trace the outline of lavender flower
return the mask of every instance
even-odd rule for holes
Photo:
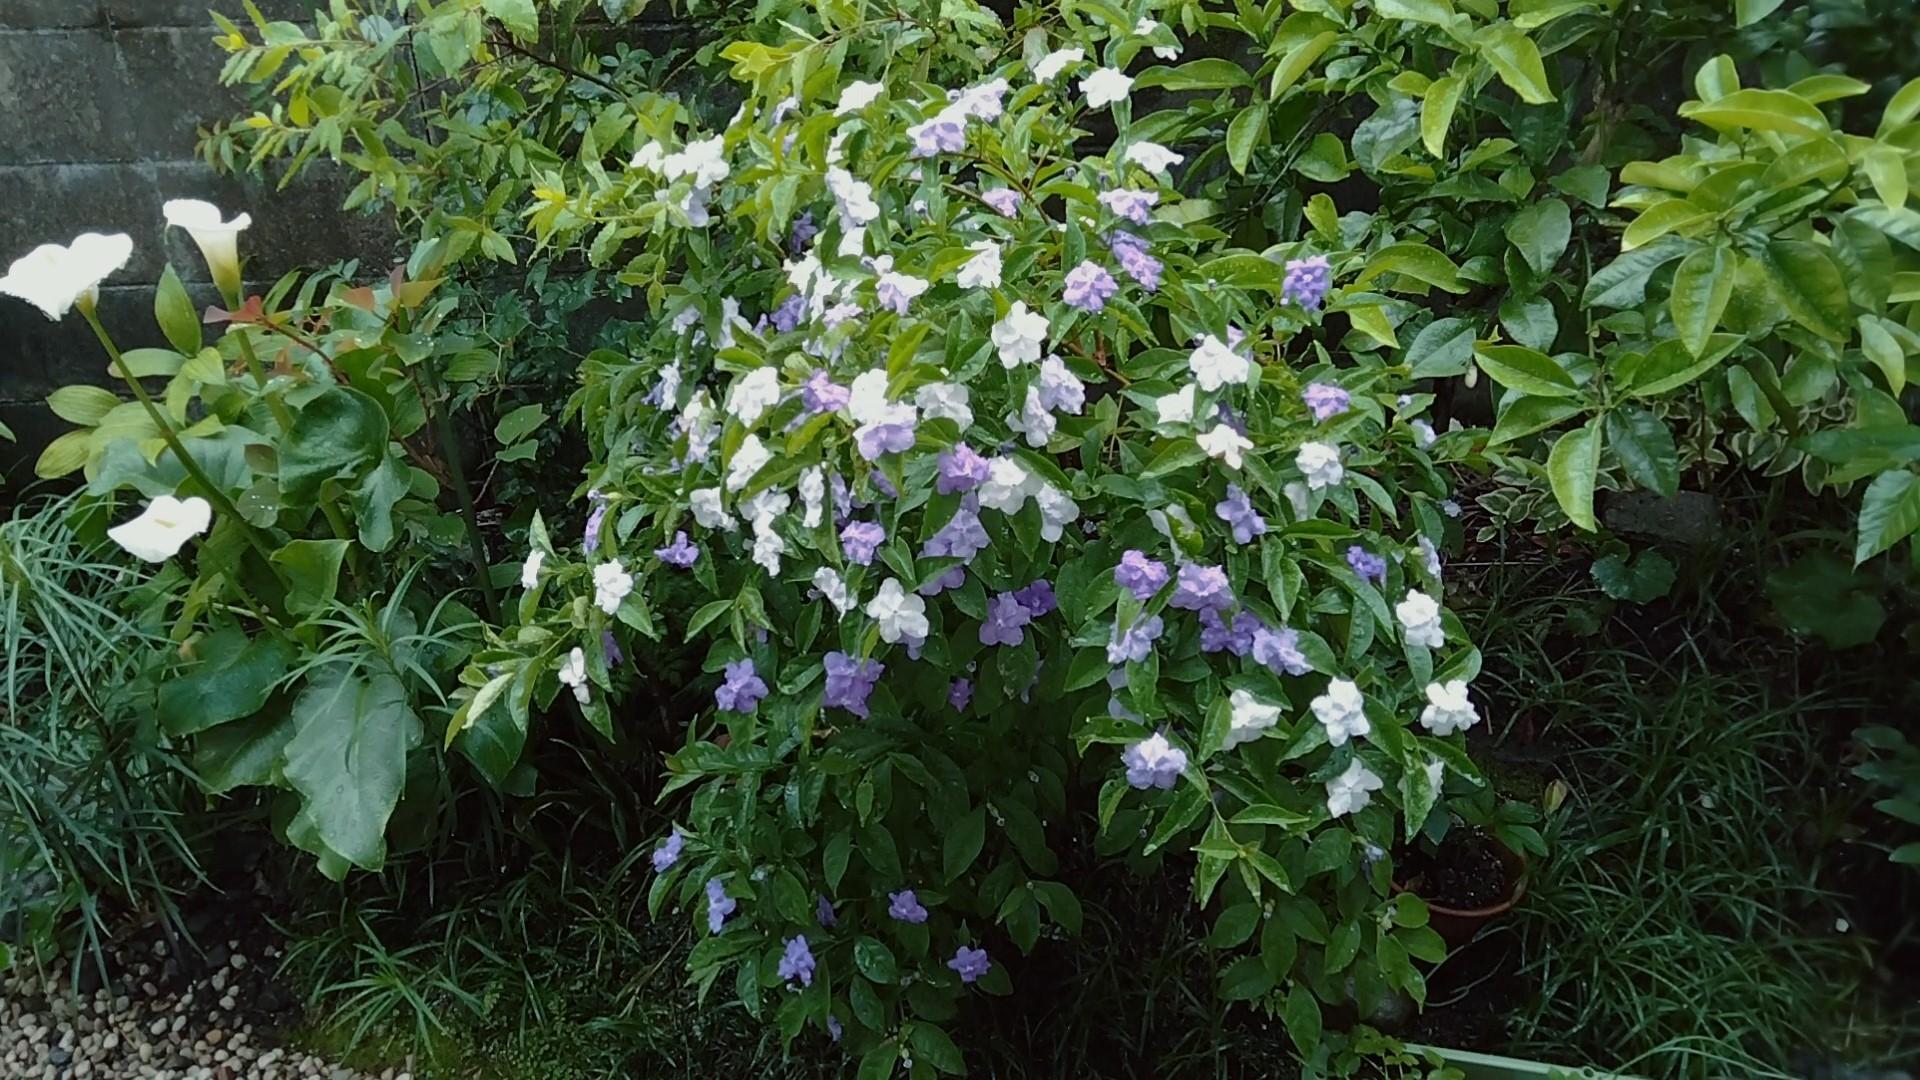
[[[1331,274],[1329,262],[1325,256],[1314,256],[1290,260],[1286,263],[1283,281],[1283,297],[1311,310],[1319,307],[1330,288]]]
[[[822,705],[827,708],[842,708],[864,719],[870,716],[867,700],[885,667],[878,660],[857,661],[846,653],[831,650],[825,655],[823,663],[826,676]]]
[[[699,549],[691,544],[687,533],[683,529],[675,532],[674,541],[669,545],[655,550],[656,557],[664,564],[684,569],[694,565],[700,554]]]
[[[818,895],[816,906],[816,919],[820,926],[827,928],[833,928],[837,926],[837,916],[833,905],[829,899],[823,895]]]
[[[884,454],[904,452],[914,445],[917,420],[916,411],[911,405],[896,403],[886,405],[877,417],[856,429],[855,438],[860,453],[867,461],[874,461]]]
[[[1085,401],[1085,384],[1070,371],[1058,356],[1049,356],[1041,365],[1036,389],[1039,403],[1043,409],[1077,415],[1082,411]]]
[[[800,325],[804,317],[806,309],[806,298],[799,294],[794,294],[781,303],[771,314],[770,321],[773,327],[780,332],[790,332]]]
[[[990,472],[988,461],[965,443],[960,443],[950,451],[941,454],[937,460],[938,474],[936,481],[936,491],[942,495],[968,491],[987,481]]]
[[[889,916],[898,921],[913,924],[924,924],[928,918],[928,910],[918,902],[914,889],[906,889],[889,894],[890,905],[888,911]]]
[[[1145,240],[1125,230],[1115,230],[1108,238],[1109,249],[1124,272],[1137,283],[1150,292],[1157,290],[1163,268],[1162,262],[1151,255],[1151,249]]]
[[[1226,574],[1221,567],[1187,563],[1180,567],[1176,580],[1176,589],[1169,601],[1171,607],[1180,609],[1198,611],[1210,608],[1223,610],[1233,605],[1233,595]]]
[[[603,655],[606,665],[609,669],[617,668],[624,663],[624,656],[619,648],[617,640],[611,630],[603,630]]]
[[[980,197],[986,204],[1004,217],[1012,218],[1016,216],[1022,197],[1017,190],[1010,188],[997,188],[982,192]]]
[[[1229,525],[1236,544],[1247,544],[1267,531],[1267,523],[1252,506],[1247,493],[1236,484],[1228,484],[1225,499],[1215,505],[1215,513],[1221,520]]]
[[[1154,641],[1160,637],[1164,627],[1163,619],[1158,615],[1141,618],[1123,630],[1117,622],[1114,627],[1111,638],[1107,646],[1107,660],[1115,665],[1143,662],[1151,652]]]
[[[1184,751],[1170,744],[1163,734],[1156,733],[1128,747],[1121,755],[1129,784],[1136,789],[1144,790],[1149,788],[1172,789],[1188,764]]]
[[[1147,601],[1168,583],[1171,572],[1165,563],[1148,557],[1143,551],[1135,549],[1126,551],[1113,571],[1116,584],[1126,589],[1139,601]]]
[[[871,564],[877,547],[886,540],[884,528],[877,523],[856,521],[848,524],[841,530],[840,535],[844,555],[850,562],[864,566]]]
[[[1159,200],[1159,192],[1151,190],[1116,189],[1101,193],[1097,200],[1117,216],[1134,224],[1143,226],[1148,224],[1150,210]]]
[[[1366,581],[1371,581],[1378,586],[1384,586],[1387,567],[1387,563],[1384,557],[1372,554],[1360,545],[1351,545],[1346,553],[1346,561],[1356,575]]]
[[[810,241],[818,234],[819,228],[815,222],[811,211],[807,211],[794,221],[790,235],[789,250],[796,255],[805,250]]]
[[[685,837],[676,826],[667,838],[662,840],[651,856],[652,866],[657,873],[662,873],[674,866],[677,862],[684,848]]]
[[[952,959],[946,965],[958,974],[963,984],[973,984],[991,968],[991,962],[986,951],[979,948],[971,948],[963,945],[958,947]]]
[[[797,935],[787,941],[784,954],[778,965],[777,972],[779,978],[790,983],[797,980],[803,987],[811,985],[816,964],[804,935]]]
[[[1216,609],[1204,609],[1197,615],[1202,630],[1200,643],[1202,651],[1210,653],[1226,651],[1236,656],[1246,656],[1252,649],[1256,633],[1265,626],[1258,617],[1246,611],[1237,612],[1229,622]]]
[[[1297,676],[1305,674],[1312,669],[1298,647],[1299,632],[1284,626],[1276,630],[1263,625],[1254,631],[1251,653],[1254,660],[1266,666],[1278,674]]]
[[[1069,305],[1090,313],[1102,311],[1106,301],[1117,292],[1118,287],[1108,270],[1088,259],[1066,273],[1064,281],[1063,300]]]
[[[600,545],[601,527],[607,512],[609,499],[596,488],[590,490],[587,496],[592,506],[590,513],[584,528],[582,545],[584,553],[589,556],[594,554]]]
[[[948,696],[949,705],[957,712],[964,712],[969,704],[973,695],[973,686],[969,679],[963,677],[954,679],[951,685]]]
[[[737,909],[737,900],[726,895],[724,882],[717,878],[707,880],[705,888],[708,901],[708,923],[710,933],[720,933],[727,917]]]
[[[946,591],[960,587],[965,582],[965,571],[957,566],[949,569],[939,576],[924,583],[915,590],[922,597],[932,597]],[[910,656],[919,657],[910,650]]]
[[[726,664],[724,671],[724,683],[715,690],[715,702],[720,709],[748,713],[754,712],[758,702],[768,694],[768,686],[756,673],[753,661],[749,658]]]
[[[997,645],[1018,646],[1024,639],[1023,627],[1031,621],[1032,615],[1028,608],[1022,604],[1014,593],[1008,592],[999,594],[989,601],[988,613],[979,630],[979,640],[984,645]]]
[[[955,513],[952,519],[929,539],[923,549],[923,555],[929,557],[954,557],[969,560],[989,545],[989,537],[975,509],[963,504]]]
[[[1044,579],[1037,579],[1029,585],[1012,593],[1015,599],[1027,609],[1032,618],[1041,618],[1058,609],[1057,598],[1051,583]]]
[[[1308,385],[1302,392],[1302,399],[1312,412],[1317,421],[1323,421],[1347,411],[1350,406],[1350,394],[1339,386],[1315,382]]]
[[[831,1041],[837,1044],[841,1041],[844,1031],[843,1025],[836,1017],[829,1015],[826,1022],[826,1027]]]
[[[914,141],[914,147],[910,154],[910,158],[926,158],[942,153],[959,153],[966,147],[965,113],[949,108],[929,119],[908,129],[908,134]]]

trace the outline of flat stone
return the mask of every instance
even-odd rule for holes
[[[1669,498],[1646,492],[1629,492],[1612,495],[1605,500],[1601,514],[1606,527],[1615,531],[1697,546],[1717,542],[1723,535],[1722,514],[1719,499],[1701,492],[1682,491]]]

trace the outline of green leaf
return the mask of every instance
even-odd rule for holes
[[[1689,355],[1683,343],[1676,339],[1663,341],[1651,349],[1638,364],[1629,369],[1623,366],[1616,376],[1625,386],[1630,396],[1643,399],[1660,395],[1691,382],[1724,360],[1742,340],[1737,334],[1715,334],[1710,337],[1706,350],[1697,358]]]
[[[1571,238],[1571,220],[1568,205],[1557,199],[1547,199],[1530,206],[1515,214],[1506,225],[1504,231],[1529,266],[1538,274],[1547,274],[1564,252]]]
[[[889,1080],[900,1060],[899,1046],[896,1039],[887,1039],[875,1045],[862,1056],[857,1071],[856,1080]]]
[[[290,587],[286,601],[288,611],[297,615],[315,614],[331,603],[336,592],[340,567],[349,542],[343,539],[315,540],[300,539],[288,542],[272,554],[272,562],[286,571]]]
[[[1801,135],[1819,135],[1828,131],[1829,125],[1818,107],[1789,92],[1781,90],[1739,89],[1710,101],[1689,101],[1678,108],[1679,116],[1697,121],[1723,133],[1745,129]]]
[[[1669,299],[1670,312],[1681,341],[1692,355],[1698,357],[1703,353],[1731,298],[1734,278],[1730,254],[1724,246],[1716,244],[1695,251],[1684,259],[1676,271]]]
[[[1305,985],[1296,982],[1290,989],[1282,1012],[1283,1022],[1289,1036],[1304,1054],[1311,1055],[1320,1042],[1322,1030],[1322,1017],[1319,1004],[1309,989]]]
[[[1373,0],[1374,11],[1380,16],[1400,20],[1426,23],[1443,27],[1448,26],[1456,15],[1449,0]]]
[[[1667,595],[1675,579],[1675,569],[1672,562],[1656,551],[1644,550],[1635,555],[1631,562],[1619,554],[1608,555],[1596,561],[1591,568],[1591,575],[1605,594],[1613,599],[1645,604]]]
[[[1447,317],[1434,320],[1416,334],[1402,358],[1402,363],[1410,366],[1410,377],[1416,379],[1448,377],[1464,374],[1472,362],[1476,334],[1473,325],[1463,318]]]
[[[1454,293],[1466,292],[1467,286],[1459,280],[1459,268],[1445,254],[1430,246],[1418,243],[1395,243],[1382,248],[1369,257],[1367,265],[1355,280],[1355,285],[1365,285],[1384,274],[1391,273],[1412,277],[1429,285]]]
[[[353,864],[367,870],[378,870],[386,859],[385,829],[405,781],[407,753],[421,741],[421,723],[410,707],[404,686],[393,675],[382,672],[366,678],[336,667],[317,671],[293,706],[294,737],[286,746],[285,778],[304,799],[303,809],[325,845]]]
[[[495,439],[504,446],[513,444],[540,427],[548,418],[543,406],[531,404],[514,409],[498,422],[494,430]]]
[[[1423,96],[1420,121],[1421,138],[1426,149],[1434,157],[1443,158],[1446,137],[1464,88],[1464,82],[1459,77],[1449,75],[1436,80],[1429,85]]]
[[[1327,49],[1339,39],[1339,34],[1332,30],[1327,30],[1294,45],[1287,51],[1276,66],[1270,82],[1269,93],[1270,99],[1276,99],[1301,78]]]
[[[1766,590],[1783,620],[1796,632],[1814,634],[1835,649],[1852,648],[1875,640],[1885,622],[1886,612],[1878,597],[1879,586],[1860,575],[1837,553],[1815,549],[1767,576]]]
[[[1893,208],[1903,207],[1908,193],[1908,184],[1903,151],[1887,145],[1877,145],[1867,149],[1863,157],[1862,164],[1876,193],[1884,203]]]
[[[1647,281],[1655,270],[1684,254],[1689,246],[1675,238],[1626,252],[1592,275],[1583,291],[1582,302],[1589,307],[1603,307],[1619,309],[1634,307],[1643,302]]]
[[[1907,363],[1904,349],[1893,333],[1888,330],[1879,316],[1863,315],[1859,321],[1862,353],[1880,369],[1888,383],[1890,391],[1897,399],[1907,383]]]
[[[1855,552],[1856,566],[1891,547],[1920,529],[1920,475],[1904,469],[1881,472],[1869,485],[1861,506]]]
[[[984,807],[977,807],[950,827],[943,840],[943,883],[952,883],[970,868],[982,849],[985,837],[986,819]]]
[[[70,474],[84,467],[88,462],[96,435],[92,427],[65,432],[48,443],[35,462],[34,471],[36,477],[43,479],[56,479]],[[9,442],[13,437],[10,431],[5,436]]]
[[[1885,109],[1875,137],[1883,138],[1899,127],[1903,126],[1920,114],[1920,78],[1913,78],[1893,95]]]
[[[1227,907],[1217,919],[1207,941],[1210,946],[1217,949],[1235,948],[1250,939],[1260,922],[1261,910],[1258,904],[1249,901]]]
[[[1583,427],[1567,432],[1556,441],[1549,455],[1547,471],[1556,500],[1572,522],[1580,528],[1590,532],[1596,530],[1593,506],[1595,482],[1602,442],[1599,420],[1595,418]]]
[[[1714,212],[1700,207],[1684,199],[1673,198],[1662,201],[1646,208],[1627,227],[1622,234],[1621,247],[1623,252],[1632,251],[1677,230],[1687,229],[1714,216]]]
[[[1874,206],[1870,205],[1849,212],[1846,219],[1861,221],[1910,248],[1920,250],[1920,212],[1908,207]]]
[[[181,354],[191,356],[199,353],[202,343],[201,321],[196,312],[192,301],[178,276],[169,263],[164,269],[154,297],[154,310],[157,323],[170,344]]]
[[[1562,398],[1520,396],[1507,398],[1503,404],[1489,441],[1490,446],[1501,445],[1552,426],[1587,411],[1583,403]]]
[[[1141,475],[1143,479],[1153,479],[1195,464],[1206,458],[1206,452],[1192,439],[1182,438],[1169,441],[1145,468]]]
[[[1148,69],[1135,79],[1135,89],[1159,86],[1174,91],[1220,89],[1251,85],[1252,79],[1243,65],[1221,58],[1202,58],[1173,67],[1159,66]]]
[[[1767,247],[1761,262],[1793,319],[1820,336],[1835,341],[1845,341],[1852,318],[1851,304],[1838,267],[1825,249],[1808,241],[1772,240]]]
[[[1083,911],[1081,903],[1070,887],[1058,881],[1038,881],[1030,883],[1032,890],[1051,920],[1069,934],[1078,934],[1083,924]]]
[[[287,434],[280,457],[280,484],[283,497],[292,506],[312,505],[326,479],[355,479],[373,468],[386,454],[389,427],[386,415],[372,398],[351,388],[336,386],[328,389],[302,407]]]
[[[294,732],[291,716],[283,709],[275,710],[205,730],[193,740],[193,770],[203,790],[211,794],[221,794],[242,786],[262,786],[272,782],[273,772]]]
[[[1677,491],[1679,476],[1678,456],[1673,437],[1665,422],[1647,410],[1633,406],[1621,406],[1606,415],[1606,437],[1623,469],[1636,484],[1663,497],[1670,497]]]
[[[952,1075],[963,1075],[965,1070],[963,1058],[957,1046],[942,1028],[924,1021],[917,1021],[911,1026],[910,1041],[918,1060],[924,1060],[940,1071]]]
[[[250,639],[239,626],[227,626],[195,644],[194,653],[201,661],[161,682],[157,704],[157,717],[162,728],[175,737],[193,734],[252,715],[262,708],[293,662],[293,650],[284,639],[269,634]]]
[[[1474,37],[1475,45],[1499,76],[1525,103],[1538,105],[1549,103],[1555,100],[1548,84],[1541,56],[1535,43],[1510,24],[1497,24],[1478,32]]]
[[[537,38],[539,33],[538,16],[532,0],[483,0],[482,5],[487,14],[498,20],[511,31],[516,38],[529,41]]]
[[[867,978],[878,984],[889,985],[898,981],[898,967],[892,952],[885,944],[870,936],[863,936],[855,941],[854,954],[857,967]]]
[[[1493,345],[1479,344],[1474,353],[1481,369],[1502,386],[1533,396],[1570,398],[1579,396],[1579,388],[1572,376],[1553,359],[1537,350],[1518,345]]]
[[[390,455],[362,480],[352,495],[354,514],[361,543],[371,551],[384,552],[396,536],[391,512],[398,501],[409,493],[412,479],[410,469],[399,457]]]
[[[1383,305],[1377,304],[1363,304],[1344,309],[1354,330],[1363,334],[1387,348],[1398,348],[1398,342]]]
[[[1733,0],[1736,16],[1736,27],[1743,28],[1764,18],[1780,7],[1784,0]]]
[[[47,404],[58,417],[71,423],[88,427],[96,425],[111,411],[121,403],[121,399],[112,392],[99,387],[87,385],[72,385],[59,388],[47,396]]]
[[[1227,129],[1227,151],[1230,164],[1237,174],[1245,175],[1252,151],[1265,133],[1267,114],[1267,104],[1262,100],[1248,106],[1235,116]]]

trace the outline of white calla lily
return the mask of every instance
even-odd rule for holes
[[[169,495],[154,498],[138,517],[108,530],[108,537],[125,550],[144,561],[158,563],[173,557],[189,539],[206,531],[211,522],[212,512],[209,503],[203,498],[196,496],[181,500]]]
[[[217,206],[201,200],[175,199],[165,203],[162,208],[167,225],[185,230],[200,250],[208,265],[213,282],[229,302],[238,304],[241,288],[241,276],[237,244],[237,236],[251,225],[250,214],[242,213],[228,221]]]
[[[84,314],[91,312],[97,302],[99,283],[126,265],[134,249],[132,239],[124,234],[82,233],[70,246],[44,244],[12,263],[6,275],[0,278],[0,294],[13,296],[35,305],[51,320],[58,321],[77,305]]]

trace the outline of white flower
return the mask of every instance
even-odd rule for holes
[[[977,118],[990,123],[999,119],[1004,109],[1002,99],[1011,87],[1006,78],[995,78],[985,83],[959,91],[948,91],[949,100],[963,115]]]
[[[1440,579],[1442,572],[1442,565],[1438,551],[1433,542],[1424,535],[1417,537],[1417,544],[1427,573],[1436,580]]]
[[[144,561],[158,563],[173,557],[189,539],[206,531],[211,523],[211,508],[206,499],[196,496],[181,500],[169,495],[162,495],[153,499],[138,517],[108,530],[108,537],[129,553]]]
[[[748,434],[729,461],[725,484],[728,491],[737,492],[743,489],[761,469],[770,462],[772,456],[756,434]]]
[[[726,296],[721,300],[721,315],[718,336],[715,343],[716,349],[727,349],[733,347],[736,341],[733,332],[735,327],[751,328],[751,324],[741,315],[740,303],[736,297]]]
[[[690,507],[697,523],[704,528],[730,531],[736,527],[736,520],[723,508],[721,493],[719,487],[708,487],[694,490],[690,493]]]
[[[779,403],[781,393],[777,369],[770,366],[757,368],[733,384],[725,410],[747,427],[752,427],[766,411]]]
[[[818,527],[823,519],[826,490],[823,469],[817,465],[804,468],[797,483],[803,506],[802,526],[809,529]]]
[[[835,116],[844,116],[864,109],[878,98],[884,90],[884,84],[877,82],[856,81],[843,88],[834,112]]]
[[[1437,433],[1430,423],[1424,419],[1417,418],[1410,421],[1410,426],[1415,435],[1416,445],[1423,449],[1432,446],[1437,439]]]
[[[1395,608],[1396,616],[1404,628],[1404,638],[1407,644],[1423,646],[1429,648],[1440,648],[1444,643],[1444,632],[1441,625],[1439,604],[1432,598],[1420,590],[1411,590]]]
[[[1459,518],[1462,514],[1463,510],[1459,503],[1452,499],[1446,499],[1439,505],[1443,513],[1450,518]]]
[[[1111,695],[1107,706],[1110,715],[1134,722],[1142,722],[1143,718],[1129,709],[1117,694]],[[1112,669],[1106,681],[1109,687],[1116,691],[1126,688],[1128,684],[1126,671],[1124,667]]]
[[[1183,155],[1171,151],[1160,144],[1148,141],[1142,141],[1131,144],[1124,153],[1124,160],[1140,167],[1151,173],[1165,175],[1171,167],[1180,164],[1184,159]]]
[[[1043,539],[1050,543],[1058,541],[1063,535],[1064,527],[1079,518],[1079,508],[1076,502],[1063,491],[1049,483],[1043,483],[1034,495],[1035,502],[1042,516],[1041,533]]]
[[[864,372],[853,380],[847,411],[852,420],[860,424],[875,422],[883,416],[889,402],[887,397],[888,375],[884,369],[875,368]]]
[[[1189,424],[1194,419],[1196,388],[1193,384],[1187,384],[1179,391],[1172,394],[1162,395],[1156,398],[1155,404],[1159,424]]]
[[[1029,310],[1023,301],[1015,301],[1006,315],[991,326],[990,337],[996,348],[1003,367],[1010,370],[1021,364],[1038,362],[1049,330],[1048,322],[1043,314]]]
[[[841,168],[829,168],[827,175],[827,184],[830,192],[834,195],[840,213],[850,226],[864,226],[879,216],[879,208],[872,196],[871,186],[865,182],[855,179],[850,172]]]
[[[866,231],[863,226],[846,229],[836,250],[838,255],[843,258],[859,258],[864,254],[865,246]]]
[[[97,300],[99,283],[125,265],[132,255],[133,243],[126,234],[83,233],[69,246],[44,244],[12,263],[7,274],[0,278],[0,293],[27,301],[41,310],[49,319],[57,321],[77,304],[85,312],[91,311]]]
[[[997,288],[1002,282],[1002,249],[999,243],[990,239],[983,239],[970,244],[969,249],[979,252],[960,267],[956,280],[960,288]]]
[[[618,559],[600,564],[594,568],[593,575],[595,586],[595,605],[607,614],[614,614],[633,589],[633,579]]]
[[[630,168],[656,173],[661,171],[666,154],[659,141],[649,141],[637,150],[630,161]]]
[[[780,556],[786,552],[787,547],[784,541],[772,527],[773,515],[764,513],[753,520],[754,538],[752,545],[751,558],[771,575],[778,575],[781,568]]]
[[[841,575],[831,567],[821,566],[814,574],[812,580],[814,586],[833,606],[839,615],[843,616],[855,606],[856,601]]]
[[[1480,719],[1477,709],[1468,697],[1466,681],[1457,679],[1443,683],[1430,683],[1425,691],[1429,704],[1423,709],[1418,722],[1435,735],[1443,737],[1470,728]]]
[[[791,505],[791,498],[783,492],[769,488],[758,492],[739,504],[739,513],[754,524],[757,529],[762,528],[776,517],[787,512]]]
[[[1021,413],[1008,415],[1005,421],[1010,430],[1024,435],[1028,445],[1037,448],[1046,447],[1057,427],[1057,419],[1044,407],[1038,386],[1029,385]]]
[[[587,678],[585,654],[582,648],[575,646],[561,663],[558,674],[559,681],[571,689],[576,699],[582,706],[590,702],[590,689]]]
[[[977,490],[982,505],[1009,515],[1017,513],[1028,497],[1039,489],[1039,483],[1017,460],[1007,457],[995,457],[989,461],[989,477]]]
[[[719,426],[712,422],[709,415],[712,410],[710,397],[705,389],[697,389],[681,412],[679,420],[680,428],[686,435],[688,444],[687,457],[695,461],[704,461],[719,433]]]
[[[1082,61],[1085,57],[1084,49],[1077,47],[1054,51],[1046,55],[1032,67],[1032,73],[1036,82],[1043,84],[1049,83],[1070,65]]]
[[[915,402],[924,420],[951,419],[963,433],[971,426],[974,418],[970,406],[970,391],[965,385],[947,382],[936,382],[923,385],[916,391]]]
[[[724,137],[717,135],[707,139],[691,142],[681,151],[667,155],[662,162],[662,173],[670,182],[689,175],[695,188],[707,188],[729,176],[730,168],[725,158]]]
[[[1099,68],[1081,80],[1080,89],[1086,95],[1088,107],[1098,109],[1127,99],[1133,80],[1118,69],[1110,68]]]
[[[1135,36],[1150,36],[1162,25],[1149,17],[1142,16],[1136,24],[1133,30]],[[1159,59],[1168,60],[1176,59],[1180,54],[1180,49],[1178,45],[1161,45],[1157,44],[1152,47],[1153,54]]]
[[[1295,463],[1303,475],[1309,490],[1317,490],[1339,484],[1344,477],[1344,469],[1341,463],[1337,447],[1319,442],[1306,442],[1301,445],[1296,456]]]
[[[1337,747],[1343,745],[1353,736],[1364,736],[1370,733],[1370,723],[1365,715],[1363,698],[1355,683],[1342,679],[1333,679],[1328,683],[1327,692],[1312,699],[1310,708],[1325,729],[1329,744]]]
[[[1248,383],[1252,370],[1251,361],[1237,353],[1225,342],[1212,334],[1204,335],[1189,357],[1189,367],[1201,390],[1213,392],[1226,385]]]
[[[186,230],[207,262],[213,282],[225,298],[237,298],[242,285],[236,237],[251,225],[250,214],[242,213],[227,222],[217,206],[201,200],[177,199],[164,202],[162,209],[167,225]]]
[[[1326,783],[1327,797],[1327,809],[1330,817],[1338,817],[1361,810],[1370,803],[1370,793],[1383,788],[1383,781],[1356,758],[1341,775]]]
[[[531,590],[535,588],[538,582],[539,574],[547,554],[539,549],[532,549],[528,554],[523,563],[520,578],[521,587],[525,590]]]
[[[890,577],[883,582],[878,592],[865,608],[866,613],[877,622],[882,639],[889,643],[896,643],[905,639],[924,640],[929,630],[929,624],[925,612],[925,600],[917,594],[906,591],[898,579]]]
[[[1223,743],[1223,749],[1231,749],[1243,743],[1254,741],[1276,725],[1281,711],[1278,706],[1262,702],[1245,690],[1234,690],[1230,696],[1231,713],[1230,726]]]
[[[1229,425],[1222,423],[1216,425],[1212,430],[1196,437],[1197,443],[1210,457],[1224,461],[1230,468],[1239,469],[1243,466],[1242,452],[1252,447],[1253,443]]]
[[[888,269],[880,274],[876,282],[876,290],[892,289],[898,292],[902,299],[901,307],[925,292],[930,284],[927,280]]]

